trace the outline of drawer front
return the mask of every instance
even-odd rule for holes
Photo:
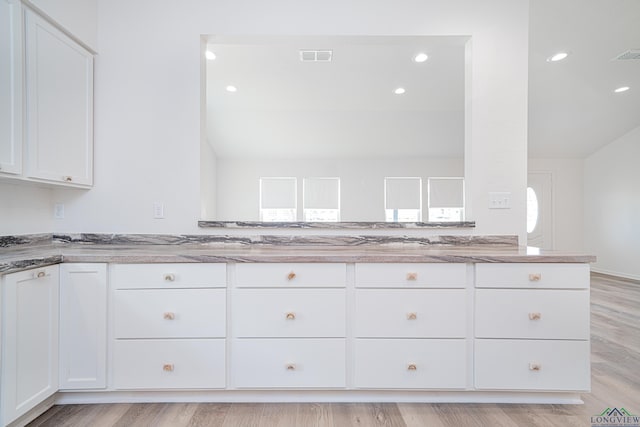
[[[334,263],[272,263],[266,264],[238,263],[236,267],[236,283],[238,287],[288,287],[292,288],[299,287],[346,287],[346,264]]]
[[[386,263],[368,264],[364,263],[355,265],[355,279],[357,287],[398,287],[421,288],[464,288],[466,284],[466,264],[458,264],[436,263],[429,264],[419,263]]]
[[[370,337],[407,337],[426,338],[430,337],[449,338],[461,338],[466,336],[466,290],[429,290],[425,289],[411,290],[406,289],[398,290],[381,290],[359,289],[356,292],[356,311],[355,336],[363,338]]]
[[[476,286],[484,288],[529,288],[540,289],[544,288],[555,289],[589,289],[590,279],[589,273],[590,269],[589,264],[538,263],[513,263],[505,264],[477,263],[476,268]]]
[[[110,274],[111,282],[115,289],[180,288],[226,287],[226,264],[221,263],[215,264],[198,263],[186,264],[174,263],[176,264],[117,264],[111,265]]]
[[[114,306],[115,338],[203,338],[224,337],[226,333],[226,289],[165,289],[161,290],[115,290],[114,295]]]
[[[241,289],[235,291],[232,298],[232,319],[233,336],[240,337],[345,337],[346,331],[346,317],[345,289]]]
[[[235,381],[235,386],[239,388],[344,388],[346,384],[345,359],[345,339],[238,339],[233,342],[233,356],[232,377]]]
[[[207,340],[116,340],[114,346],[114,361],[113,374],[114,388],[119,389],[194,389],[225,388],[225,342],[221,339],[209,339]]]
[[[477,389],[500,390],[538,390],[561,391],[588,391],[590,387],[590,346],[588,341],[530,340],[475,340],[475,384]]]
[[[476,293],[475,328],[475,336],[479,338],[529,338],[552,339],[579,339],[588,340],[590,333],[590,317],[589,290],[522,290],[500,289],[478,289]]]
[[[407,340],[403,339],[383,340],[357,339],[355,346],[355,386],[359,388],[420,389],[465,389],[467,380],[466,340]]]

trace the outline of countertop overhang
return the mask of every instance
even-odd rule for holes
[[[299,263],[303,262],[316,263],[330,262],[353,263],[588,263],[596,261],[594,256],[577,253],[541,250],[537,248],[517,246],[465,245],[435,245],[430,247],[405,245],[339,246],[254,246],[240,247],[232,245],[217,247],[201,247],[192,245],[142,244],[131,245],[119,244],[111,244],[107,245],[70,243],[42,245],[19,248],[5,248],[0,251],[0,275],[32,268],[66,262],[89,263],[245,263],[253,262],[268,263]]]

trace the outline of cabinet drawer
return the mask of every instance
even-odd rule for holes
[[[466,387],[467,367],[466,360],[466,340],[407,340],[403,339],[383,340],[357,339],[355,346],[355,386],[359,388],[439,389],[453,388],[462,389]]]
[[[184,264],[116,264],[111,266],[110,272],[111,282],[115,289],[173,288],[226,287],[226,264],[206,264],[202,263]]]
[[[590,390],[590,346],[588,341],[564,341],[554,340],[550,341],[534,340],[475,340],[475,384],[477,389],[515,390],[586,391]]]
[[[355,265],[355,279],[357,287],[387,287],[434,288],[464,288],[466,284],[466,264],[448,264],[444,263],[438,264],[410,263],[394,264],[386,263],[368,264],[364,263]]]
[[[590,317],[589,290],[521,290],[499,289],[478,289],[476,293],[475,336],[479,338],[533,338],[556,339],[589,339],[590,329]]]
[[[589,273],[590,269],[589,264],[543,263],[513,263],[505,264],[477,263],[476,268],[476,286],[487,288],[551,288],[584,289],[589,288],[590,278]]]
[[[115,338],[203,338],[224,337],[226,333],[226,289],[164,289],[162,290],[115,290],[114,295],[114,310]]]
[[[234,341],[232,376],[235,380],[235,386],[242,388],[342,388],[346,386],[345,371],[345,339],[239,339]]]
[[[114,389],[190,389],[225,388],[225,342],[221,339],[209,339],[207,340],[116,340],[114,346],[114,362],[113,373]]]
[[[345,312],[345,289],[241,289],[234,292],[232,300],[233,307],[232,312],[233,318],[232,323],[233,335],[237,337],[345,337],[346,329]]]
[[[345,287],[346,283],[346,265],[337,263],[284,263],[250,264],[236,264],[236,283],[238,287]]]
[[[461,338],[466,336],[466,290],[429,290],[425,289],[411,290],[407,289],[395,290],[380,290],[358,289],[356,293],[356,313],[355,336],[364,338],[369,337],[418,337]]]

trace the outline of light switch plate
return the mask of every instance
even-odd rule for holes
[[[163,203],[158,202],[154,202],[153,205],[153,218],[156,219],[163,219],[164,217],[164,207]]]
[[[489,209],[511,209],[511,192],[489,192]]]

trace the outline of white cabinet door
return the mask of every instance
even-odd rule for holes
[[[22,99],[23,95],[22,60],[22,26],[20,2],[11,2],[4,0],[0,2],[0,174],[20,174],[22,170]]]
[[[60,270],[60,389],[97,389],[106,387],[107,297],[106,264],[61,264]]]
[[[5,275],[2,285],[3,308],[2,333],[2,411],[2,426],[14,420],[36,406],[58,390],[58,355],[59,271],[57,265]]]
[[[28,149],[27,177],[65,183],[73,185],[90,186],[93,180],[92,164],[93,156],[93,58],[92,54],[39,16],[27,9],[25,13],[26,36],[25,55],[27,99],[26,120],[26,137]]]

